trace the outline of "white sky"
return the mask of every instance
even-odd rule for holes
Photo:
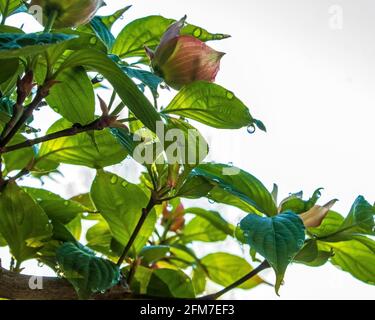
[[[373,39],[373,32],[375,25],[375,3],[371,0],[231,0],[191,0],[187,2],[168,0],[151,1],[143,0],[126,1],[106,0],[108,6],[100,11],[105,14],[130,3],[135,5],[116,26],[117,31],[126,23],[142,16],[157,14],[176,19],[188,14],[188,21],[214,32],[231,34],[233,38],[220,42],[211,42],[211,47],[227,53],[223,60],[217,82],[231,90],[250,107],[253,116],[264,121],[268,130],[267,134],[259,132],[250,136],[245,129],[236,131],[219,130],[198,126],[211,144],[211,158],[217,162],[231,162],[255,175],[270,188],[274,182],[279,185],[281,198],[292,192],[305,191],[307,197],[318,187],[325,187],[321,203],[337,197],[340,201],[334,209],[346,215],[352,203],[359,194],[363,195],[371,202],[375,201],[375,172],[373,168],[375,157],[371,140],[373,133],[375,90],[375,45]],[[225,298],[260,299],[373,299],[375,295],[374,287],[366,285],[329,265],[315,269],[293,264],[288,270],[284,285],[281,290],[281,298],[276,297],[271,287],[261,286],[251,291],[237,290],[228,294]],[[59,184],[48,182],[46,187],[57,193],[67,196],[88,191],[94,173],[77,167],[65,166],[65,178],[59,180]],[[218,208],[223,215],[235,224],[245,214],[232,208],[210,204],[206,201],[196,201],[193,205],[200,204],[208,208]],[[23,20],[18,17],[8,20],[18,27],[25,21],[29,32],[41,29],[25,16]],[[220,250],[243,254],[239,245],[233,242],[217,245]],[[127,167],[117,166],[113,171],[134,180],[134,172]],[[25,272],[43,274],[47,272],[44,268],[37,268],[34,263],[27,263]],[[343,27],[336,30],[335,15],[342,10]],[[273,280],[272,272],[265,271],[265,278]],[[168,103],[170,96],[164,97],[163,104]]]

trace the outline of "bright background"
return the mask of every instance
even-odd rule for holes
[[[155,1],[139,0],[128,1],[106,0],[108,7],[101,9],[100,14],[108,14],[129,3],[135,6],[115,25],[116,33],[128,22],[139,17],[154,14],[177,19],[187,13],[188,21],[214,32],[227,33],[233,35],[231,39],[209,44],[216,49],[226,52],[217,82],[232,91],[249,106],[253,116],[265,122],[269,133],[258,132],[250,136],[245,129],[236,131],[219,130],[198,126],[211,144],[210,159],[224,163],[231,162],[258,177],[270,188],[276,182],[279,186],[281,200],[290,193],[303,190],[308,198],[317,187],[324,187],[321,204],[337,197],[340,201],[333,209],[346,215],[356,197],[360,194],[372,203],[375,199],[375,172],[373,168],[375,157],[372,143],[375,101],[375,47],[373,35],[375,24],[375,2],[371,0],[231,0],[192,0],[186,1],[164,0]],[[366,285],[328,264],[320,268],[309,268],[299,265],[293,265],[288,269],[280,298],[276,296],[272,288],[264,285],[251,291],[235,290],[223,298],[249,299],[373,299],[375,295],[374,287]],[[58,178],[58,183],[47,181],[44,187],[54,192],[67,197],[88,191],[94,175],[93,171],[72,166],[63,166],[64,178]],[[205,200],[192,203],[219,210],[232,223],[237,224],[244,213],[236,209],[209,203]],[[128,160],[110,170],[136,182],[137,172],[134,163]],[[7,21],[18,27],[25,23],[25,30],[29,32],[40,30],[40,26],[26,15],[20,15]],[[247,256],[247,252],[234,241],[229,241],[216,245],[215,249]],[[26,262],[24,273],[53,274],[45,268],[37,267],[36,263]],[[44,116],[37,119],[44,130],[56,114],[43,112]],[[272,271],[265,271],[262,275],[273,282]],[[5,250],[0,250],[4,265],[8,266],[8,256],[4,259]],[[162,103],[167,104],[171,96],[163,96]],[[29,179],[26,184],[39,185]],[[202,245],[196,248],[203,255]],[[211,285],[210,290],[218,289],[215,285]]]

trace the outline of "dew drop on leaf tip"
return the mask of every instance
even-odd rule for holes
[[[247,132],[250,134],[254,134],[256,131],[256,127],[253,125],[251,125],[247,127]]]

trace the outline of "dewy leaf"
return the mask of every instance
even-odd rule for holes
[[[84,299],[89,297],[92,294],[106,291],[116,285],[120,279],[120,269],[113,263],[104,259],[96,257],[94,252],[78,243],[66,242],[57,251],[56,255],[60,270],[64,276],[75,288],[80,298]]]
[[[355,233],[375,235],[374,226],[375,228],[375,223],[374,219],[375,213],[375,207],[371,205],[361,196],[359,196],[354,203],[348,215],[340,227],[338,231],[347,233],[349,232],[354,234]]]
[[[303,200],[303,193],[302,191],[297,193],[292,194],[281,202],[279,207],[280,207],[279,211],[281,212],[288,211],[292,211],[298,214],[304,213],[305,212],[311,209],[317,202],[321,196],[321,188],[320,188],[316,190],[315,190],[312,196],[307,200]]]
[[[12,254],[18,262],[21,262],[35,257],[36,252],[43,244],[43,242],[48,240],[52,234],[52,226],[49,221],[47,216],[41,207],[24,191],[13,182],[9,182],[0,195],[0,233],[9,245]]]
[[[77,165],[81,165],[93,168],[102,168],[119,163],[124,160],[127,154],[123,147],[118,144],[116,140],[108,130],[94,132],[96,146],[92,139],[85,132],[74,136],[64,137],[46,142],[41,145],[37,161],[37,167],[40,166],[47,161]],[[71,128],[73,124],[64,119],[60,119],[51,126],[47,133],[47,134],[52,133],[66,129]]]
[[[62,115],[64,118],[73,123],[78,123],[82,125],[88,124],[94,120],[95,106],[95,97],[92,84],[85,71],[82,67],[77,67],[75,68],[63,70],[56,79],[56,80],[60,82],[53,86],[46,100],[49,105],[56,112]]]
[[[192,119],[213,127],[223,129],[237,129],[252,125],[254,121],[248,109],[233,93],[222,87],[216,84],[202,81],[198,81],[184,87],[175,97],[172,102],[161,112],[165,114],[173,114]]]
[[[114,174],[98,171],[97,175],[93,183],[91,191],[91,196],[97,208],[108,224],[115,239],[125,248],[141,216],[142,210],[147,207],[148,198],[144,192],[139,186],[130,183],[118,176]],[[152,210],[140,231],[132,248],[132,253],[139,252],[144,246],[154,230],[156,219],[156,212]]]
[[[63,224],[66,224],[73,220],[78,214],[85,212],[85,208],[77,202],[69,200],[63,198],[58,195],[46,190],[42,189],[27,187],[22,188],[41,206],[50,219],[57,221]]]
[[[369,238],[361,236],[357,236],[352,239],[354,240],[339,242],[319,242],[323,247],[334,250],[331,259],[332,264],[336,265],[341,269],[351,274],[356,278],[368,284],[375,285],[375,241]]]
[[[201,259],[201,263],[204,267],[206,271],[209,278],[216,283],[225,287],[230,285],[252,271],[253,269],[251,265],[244,259],[240,257],[231,254],[219,252],[207,255]],[[264,282],[259,276],[255,276],[242,284],[239,288],[244,289],[250,289]]]
[[[328,215],[326,219],[324,219],[322,225],[318,228],[313,228],[309,231],[320,239],[330,242],[334,242],[350,240],[356,235],[375,235],[374,227],[375,227],[374,217],[375,213],[375,208],[371,205],[361,196],[355,201],[348,215],[345,219],[340,215],[336,213]]]
[[[266,217],[261,217],[255,214],[251,214],[244,218],[240,223],[240,227],[248,244],[267,260],[275,271],[276,275],[276,282],[275,289],[277,294],[278,292],[288,265],[292,262],[295,256],[301,249],[304,244],[305,236],[305,228],[300,217],[294,213],[287,212],[270,218]]]
[[[176,20],[165,18],[161,16],[149,16],[135,20],[130,23],[120,32],[112,49],[113,53],[123,58],[128,57],[146,57],[144,47],[146,46],[153,49],[158,45],[163,35],[167,29]],[[181,34],[184,35],[191,35],[203,41],[218,40],[228,38],[229,36],[221,34],[212,34],[202,28],[189,24],[183,28]]]
[[[41,53],[47,49],[52,46],[77,37],[75,35],[44,33],[40,34],[34,33],[27,34],[11,33],[0,33],[0,59],[7,59],[33,55]]]
[[[104,24],[108,29],[111,29],[114,23],[123,16],[124,13],[129,10],[132,6],[130,5],[116,11],[116,12],[108,16],[100,16],[100,18]]]
[[[146,293],[151,296],[167,298],[184,298],[186,299],[195,297],[195,292],[191,280],[184,272],[180,270],[162,269],[157,269],[153,271],[148,284]]]
[[[162,121],[157,111],[148,100],[140,91],[134,82],[106,55],[103,53],[87,49],[89,50],[80,50],[73,53],[65,62],[61,67],[61,70],[77,66],[84,66],[101,74],[111,83],[123,102],[146,127],[155,133],[157,121]]]
[[[209,163],[200,165],[193,170],[190,176],[200,176],[213,183],[216,185],[211,191],[208,197],[214,201],[236,206],[245,211],[252,211],[256,210],[257,212],[272,216],[277,214],[277,208],[271,194],[259,180],[250,174],[233,166],[222,164]]]

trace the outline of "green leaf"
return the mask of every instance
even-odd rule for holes
[[[375,221],[374,223],[375,208],[366,201],[361,195],[356,200],[352,206],[349,213],[345,219],[337,213],[329,213],[327,217],[323,220],[322,225],[318,228],[311,228],[309,231],[319,239],[330,242],[337,242],[351,240],[356,235],[375,235]]]
[[[122,70],[131,78],[136,79],[140,81],[143,85],[149,87],[150,90],[154,97],[158,97],[158,88],[160,84],[164,81],[163,79],[148,71],[137,68],[128,67],[123,65]]]
[[[100,221],[89,229],[86,234],[86,238],[88,242],[86,246],[92,249],[105,255],[114,261],[118,261],[118,259],[122,253],[123,247],[118,251],[118,242],[114,238],[109,227],[107,222],[101,217]]]
[[[111,83],[123,102],[145,126],[155,133],[156,129],[156,123],[161,120],[160,116],[156,110],[143,94],[140,91],[133,81],[108,57],[103,53],[91,50],[80,50],[73,53],[64,63],[61,68],[63,69],[78,66],[84,66],[101,74]]]
[[[200,208],[188,208],[186,209],[185,210],[185,214],[193,214],[208,221],[212,226],[221,231],[227,235],[233,236],[235,231],[235,227],[231,224],[224,220],[219,213],[215,211],[211,211]]]
[[[277,214],[277,208],[271,194],[257,178],[244,171],[229,165],[209,163],[200,165],[194,169],[190,176],[201,176],[217,186],[210,191],[209,198],[219,203],[223,203],[236,206],[245,211],[254,211],[272,216]]]
[[[176,20],[165,18],[161,16],[150,16],[142,18],[133,21],[124,28],[117,37],[113,47],[112,52],[122,58],[129,57],[145,57],[144,45],[153,49],[158,45],[163,35],[167,29]],[[212,34],[205,30],[196,26],[189,24],[183,28],[181,34],[194,36],[202,41],[219,40],[227,38],[229,37],[227,35],[219,34]]]
[[[352,240],[348,241],[330,243],[324,242],[325,243],[319,242],[322,247],[333,250],[333,255],[331,258],[331,263],[337,266],[341,269],[351,274],[356,278],[368,284],[375,285],[375,241],[369,238],[358,236]]]
[[[195,297],[194,289],[190,278],[183,272],[179,270],[163,269],[157,269],[152,272],[149,282],[147,286],[147,295],[156,297],[171,298],[182,298],[186,299]]]
[[[321,188],[318,188],[308,200],[303,200],[303,192],[296,193],[291,195],[285,199],[280,203],[280,212],[288,211],[292,211],[297,214],[301,214],[308,211],[309,210],[313,207],[321,196]]]
[[[114,174],[98,171],[97,175],[93,183],[91,191],[91,196],[96,206],[108,224],[115,239],[120,242],[123,247],[126,246],[141,216],[142,211],[147,205],[149,199],[144,192],[139,186],[129,183],[120,177]],[[140,231],[132,248],[132,253],[134,254],[143,248],[154,230],[156,219],[156,215],[154,210],[152,210]]]
[[[147,246],[143,248],[139,254],[139,256],[142,260],[142,264],[146,266],[151,264],[163,258],[170,252],[170,248],[169,246],[159,245],[154,245],[150,246]]]
[[[195,217],[186,225],[180,238],[184,243],[188,243],[196,241],[207,242],[214,242],[223,241],[227,238],[227,234],[222,231],[211,224],[211,222],[203,218],[199,217]]]
[[[17,71],[19,67],[19,59],[15,58],[14,59],[2,60],[0,60],[0,63],[2,67],[2,70],[0,74],[0,84],[4,83],[6,81],[14,75]]]
[[[5,13],[5,10],[7,2],[8,2],[7,16],[9,16],[16,10],[23,5],[23,1],[19,0],[0,0],[0,11],[2,15]]]
[[[193,269],[192,282],[196,295],[200,294],[204,292],[206,288],[207,278],[206,280],[206,275],[203,269],[199,267]]]
[[[76,239],[68,229],[65,225],[58,221],[52,221],[53,229],[53,239],[57,241],[66,242],[71,242],[75,243],[76,241]]]
[[[249,263],[244,259],[234,255],[226,253],[219,252],[219,253],[210,254],[202,258],[201,261],[202,265],[204,266],[209,278],[214,282],[225,287],[230,285],[252,271],[253,269]],[[259,276],[256,276],[242,284],[239,288],[244,289],[250,289],[264,282]]]
[[[111,29],[114,23],[123,16],[124,13],[129,10],[132,6],[130,5],[116,11],[116,12],[108,16],[100,16],[100,18],[104,24],[108,29]]]
[[[81,213],[85,212],[85,208],[78,203],[73,201],[64,199],[58,195],[46,190],[42,189],[27,187],[22,188],[40,205],[51,220],[58,221],[63,224],[67,224],[75,218]]]
[[[7,172],[10,172],[14,170],[20,170],[25,168],[32,161],[35,156],[34,150],[31,146],[26,148],[23,148],[9,153],[3,154],[5,165]],[[9,144],[10,146],[25,142],[26,138],[21,134],[17,133],[12,139]]]
[[[0,233],[0,247],[6,247],[7,246],[7,242],[6,241],[1,235]]]
[[[57,255],[56,255],[60,270],[67,279],[74,287],[79,297],[83,299],[87,298],[92,294],[106,291],[116,285],[120,279],[120,271],[118,267],[110,261],[96,257],[94,252],[78,243],[66,242],[57,251]]]
[[[204,161],[208,154],[208,143],[198,130],[188,123],[180,119],[166,117],[166,129],[165,133],[164,146],[169,165],[178,163],[184,165],[184,175],[181,175],[179,178],[189,174],[192,169]]]
[[[177,115],[195,120],[212,127],[223,129],[237,129],[252,125],[254,121],[248,109],[233,93],[222,87],[216,84],[202,81],[198,81],[184,87],[175,97],[172,102],[161,112],[165,114],[172,114]]]
[[[56,79],[56,80],[60,82],[53,86],[46,100],[53,110],[63,116],[64,118],[73,123],[77,123],[84,125],[92,122],[95,118],[95,97],[92,84],[85,71],[82,67],[77,67],[70,69],[66,69],[61,72]]]
[[[0,33],[0,59],[6,59],[17,58],[23,56],[29,56],[41,53],[45,51],[52,46],[68,40],[72,39],[76,37],[75,35],[44,33],[40,34],[34,33],[27,34],[13,33]]]
[[[193,199],[198,199],[207,196],[209,192],[213,189],[214,185],[202,177],[193,175],[187,177],[187,179],[182,185],[177,192],[176,196],[184,198]]]
[[[305,228],[302,219],[294,213],[290,212],[286,212],[270,218],[266,217],[261,217],[255,214],[251,214],[244,218],[240,223],[240,228],[244,231],[244,235],[247,243],[266,259],[275,271],[276,275],[276,282],[275,289],[277,294],[278,292],[288,265],[292,262],[295,256],[301,249],[304,244],[305,236]]]
[[[318,267],[324,265],[329,259],[332,255],[332,253],[328,251],[329,252],[325,251],[319,249],[317,241],[315,239],[311,239],[306,242],[304,246],[299,253],[295,256],[294,261],[298,263],[304,264],[311,267]]]
[[[41,207],[24,191],[13,182],[9,182],[0,195],[0,233],[9,245],[12,254],[19,263],[29,259],[34,258],[37,251],[43,244],[47,240],[52,236],[52,226],[49,221],[47,216]]]
[[[125,151],[117,142],[108,130],[104,130],[102,131],[95,131],[94,133],[96,145],[87,133],[82,133],[74,136],[64,137],[46,142],[41,145],[37,161],[37,167],[41,167],[48,162],[54,162],[86,166],[92,168],[101,168],[120,163],[128,155]],[[60,119],[51,126],[47,133],[48,134],[57,132],[72,127],[73,124],[64,119]]]
[[[310,232],[316,237],[320,238],[327,237],[332,234],[336,232],[342,224],[345,218],[338,213],[334,211],[330,210],[320,226],[316,228],[309,228],[309,232]]]
[[[93,29],[95,33],[106,45],[109,50],[111,49],[115,41],[115,38],[108,28],[103,22],[101,18],[101,17],[96,16],[91,20],[90,25],[92,29]]]
[[[348,215],[339,228],[338,232],[342,232],[354,234],[356,233],[360,234],[364,234],[375,235],[375,223],[374,219],[375,213],[375,207],[371,205],[361,196],[359,196],[354,203]]]

